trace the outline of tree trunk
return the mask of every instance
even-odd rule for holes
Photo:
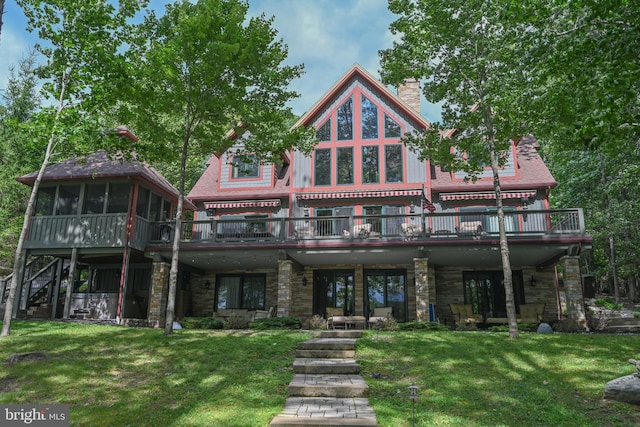
[[[175,219],[175,226],[172,250],[172,255],[169,279],[169,286],[167,302],[165,325],[165,335],[170,335],[173,331],[173,323],[175,319],[175,307],[177,287],[177,281],[179,266],[179,257],[180,243],[182,235],[182,214],[184,203],[184,196],[187,155],[188,151],[188,146],[190,134],[187,130],[183,144],[181,156],[180,180],[179,187],[179,192],[177,209]]]
[[[50,159],[54,143],[55,136],[52,134],[49,139],[44,158],[37,176],[32,188],[30,196],[24,216],[23,223],[16,250],[14,260],[13,272],[8,297],[6,302],[2,329],[0,337],[5,337],[10,334],[11,324],[15,301],[18,285],[19,271],[24,262],[24,245],[32,216],[34,211],[40,183]]]
[[[516,315],[514,293],[513,288],[512,271],[509,254],[509,249],[507,240],[503,206],[501,194],[501,189],[499,175],[498,153],[491,144],[491,163],[496,201],[499,230],[501,255],[503,270],[503,279],[504,283],[505,299],[510,338],[518,338],[519,334]]]

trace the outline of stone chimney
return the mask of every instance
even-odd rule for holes
[[[420,114],[420,84],[418,80],[411,78],[405,80],[404,84],[399,87],[397,91],[398,97],[408,105],[413,108],[416,112]]]

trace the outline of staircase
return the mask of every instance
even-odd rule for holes
[[[369,388],[360,374],[360,365],[354,360],[356,339],[362,336],[362,331],[354,330],[332,330],[316,332],[313,339],[299,344],[293,366],[295,375],[288,388],[289,397],[283,412],[272,420],[270,427],[285,426],[352,426],[357,427],[378,425],[375,414],[368,401]]]

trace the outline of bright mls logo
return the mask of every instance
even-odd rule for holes
[[[67,427],[70,425],[69,416],[69,405],[57,405],[0,405],[0,425],[4,427],[20,426],[63,427]]]

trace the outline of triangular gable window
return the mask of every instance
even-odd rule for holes
[[[317,129],[316,134],[316,139],[321,142],[330,141],[331,139],[331,119],[329,119]]]
[[[400,125],[386,114],[385,114],[384,118],[385,122],[385,138],[401,138],[401,129]]]
[[[337,140],[349,140],[353,139],[353,100],[354,99],[350,98],[342,104],[337,110]]]

